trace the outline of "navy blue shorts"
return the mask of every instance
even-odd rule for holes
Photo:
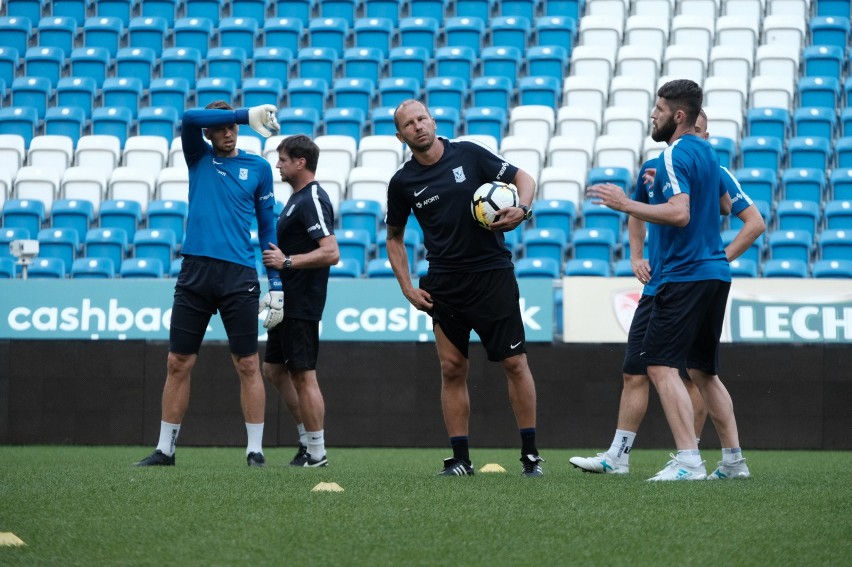
[[[525,332],[519,303],[520,295],[513,268],[474,272],[430,273],[420,278],[419,287],[429,292],[433,300],[433,308],[430,313],[434,325],[438,325],[453,345],[467,358],[471,329],[478,334],[486,350],[489,361],[497,362],[525,352]]]
[[[654,296],[642,295],[639,300],[634,314],[628,334],[628,338],[623,365],[623,373],[631,375],[643,375],[647,374],[647,363],[640,359],[640,355],[647,328],[654,302]]]
[[[256,268],[206,257],[186,255],[183,259],[175,288],[170,330],[170,351],[179,354],[198,354],[210,318],[218,311],[225,327],[231,353],[240,357],[258,353],[258,309],[260,289]]]
[[[730,283],[718,280],[704,280],[687,282],[670,282],[658,287],[642,347],[641,359],[648,366],[665,366],[679,368],[685,366],[713,375],[718,374],[718,350],[724,319]]]
[[[285,364],[289,371],[315,370],[318,356],[319,344],[319,321],[314,321],[289,318],[285,317],[281,323],[268,331],[264,362],[275,364]]]

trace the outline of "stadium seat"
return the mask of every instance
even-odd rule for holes
[[[175,15],[177,11],[179,2],[178,0],[156,0],[150,1],[146,0],[145,4],[141,5],[141,15],[144,17],[159,17],[165,19],[169,27],[173,27],[175,23]]]
[[[831,162],[832,152],[830,143],[828,139],[815,137],[809,137],[793,137],[788,142],[788,158],[789,167],[794,168],[810,168],[825,171]]]
[[[550,139],[548,146],[546,163],[552,164],[556,164],[560,167],[577,171],[584,180],[587,172],[592,163],[594,147],[593,139],[587,137],[569,136],[555,136]]]
[[[309,45],[315,48],[328,48],[334,51],[338,57],[341,57],[346,46],[346,41],[348,37],[350,26],[346,19],[335,17],[322,17],[311,19],[308,25],[307,32],[308,41]]]
[[[70,275],[72,279],[107,279],[115,277],[115,267],[111,259],[103,257],[82,257],[74,260],[71,266]]]
[[[12,16],[8,16],[0,17],[0,33],[2,33],[4,46],[14,49],[18,54],[23,54],[27,49],[32,32],[32,22],[29,18]]]
[[[98,17],[112,17],[117,18],[121,21],[123,25],[127,25],[131,18],[131,12],[134,5],[133,0],[101,0],[96,3],[96,9]]]
[[[403,0],[375,0],[364,4],[364,13],[367,18],[385,18],[390,19],[393,27],[398,24],[400,13],[404,4]]]
[[[146,212],[148,204],[153,197],[157,172],[133,167],[117,167],[110,177],[107,195],[110,200],[124,200],[136,202],[140,205],[142,214]],[[103,215],[103,207],[100,214]]]
[[[397,30],[400,46],[405,48],[410,47],[417,47],[425,49],[430,58],[434,52],[439,34],[440,24],[438,20],[432,17],[422,17],[414,16],[401,19]],[[413,6],[425,2],[421,0],[421,2],[413,2]],[[393,57],[393,50],[390,56]],[[395,74],[391,76],[399,76]]]
[[[387,184],[394,172],[370,167],[359,166],[352,169],[349,174],[348,183],[347,194],[350,199],[358,200],[358,199],[379,201],[384,209],[386,205]]]
[[[757,265],[760,265],[764,251],[765,243],[765,237],[762,235],[755,240],[755,242],[741,255],[740,259],[746,259],[753,262]],[[723,230],[721,234],[723,246],[728,246],[736,237],[739,232],[738,229]]]
[[[799,260],[806,264],[810,262],[811,256],[813,249],[813,235],[807,231],[801,230],[776,230],[769,233],[767,237],[767,242],[770,258],[781,260]]]
[[[812,274],[814,278],[819,278],[852,279],[852,259],[848,260],[817,260],[812,265]]]
[[[514,87],[510,79],[502,76],[484,76],[473,79],[470,91],[473,106],[492,106],[504,108],[508,111],[512,103]]]
[[[171,47],[164,50],[160,62],[160,76],[166,78],[181,78],[185,80],[191,89],[195,88],[197,77],[202,66],[202,57],[200,52],[194,48]]]
[[[107,16],[88,17],[82,22],[83,48],[96,48],[105,49],[110,59],[116,56],[124,34],[125,23],[120,18]]]
[[[290,65],[293,60],[293,52],[287,49],[276,47],[256,47],[252,65],[255,77],[262,78],[278,78],[283,82],[289,74]]]
[[[824,210],[825,228],[835,230],[852,230],[852,200],[832,200],[824,203]]]
[[[241,18],[251,18],[259,22],[263,22],[266,14],[267,5],[270,3],[265,0],[232,0],[231,5],[231,16]]]
[[[124,107],[130,110],[132,119],[136,120],[144,88],[141,80],[136,77],[110,77],[104,80],[102,91],[102,106],[109,107]]]
[[[195,94],[196,98],[196,106],[204,108],[213,101],[223,100],[230,103],[235,103],[237,96],[237,84],[233,79],[226,77],[204,77],[199,79],[196,84]]]
[[[60,186],[60,195],[62,199],[77,200],[90,204],[97,213],[104,198],[107,181],[107,173],[102,169],[83,166],[75,166],[67,169],[63,174]],[[61,202],[61,199],[53,205],[55,206]]]
[[[90,167],[104,171],[108,176],[118,164],[121,156],[121,141],[118,137],[110,135],[87,135],[80,138],[75,151],[75,159],[74,163],[78,166]]]
[[[750,98],[750,107],[754,108],[765,107],[770,107],[779,108],[787,111],[791,108],[794,97],[794,87],[793,80],[789,78],[777,75],[753,75],[749,88]]]
[[[617,75],[624,76],[643,77],[642,82],[651,81],[652,85],[651,89],[655,94],[656,90],[655,85],[659,75],[662,63],[663,50],[643,44],[625,44],[618,49],[616,60],[616,67]]]
[[[95,135],[101,135],[112,136],[118,139],[120,147],[123,147],[126,140],[129,134],[133,119],[130,109],[123,107],[101,107],[93,109],[91,123],[92,133]]]
[[[382,219],[382,206],[378,201],[359,199],[361,200],[346,200],[340,203],[339,211],[337,216],[340,220],[340,228],[344,230],[351,229],[362,229],[367,231],[371,238],[371,242],[375,244],[377,236]]]
[[[534,227],[525,229],[522,235],[522,245],[524,258],[552,258],[560,267],[566,256],[569,239],[568,234],[562,230],[557,228],[538,228]]]
[[[350,278],[360,278],[362,275],[362,265],[356,260],[352,258],[341,258],[336,265],[332,265],[330,268],[329,276],[333,278],[337,277]]]
[[[128,243],[127,233],[123,229],[117,228],[92,228],[86,233],[85,242],[85,254],[87,258],[106,258],[110,260],[113,266],[120,266],[127,253]]]
[[[326,191],[332,204],[332,206],[335,211],[339,209],[339,204],[347,195],[346,185],[348,176],[348,172],[343,171],[338,168],[333,169],[318,169],[315,179]]]
[[[394,21],[388,18],[378,17],[368,17],[355,20],[353,27],[354,44],[356,48],[364,48],[377,49],[383,58],[389,54],[394,33]]]
[[[533,21],[533,25],[536,36],[538,40],[537,44],[543,46],[552,45],[561,46],[567,50],[569,54],[575,43],[577,28],[577,22],[578,18],[575,16],[569,16],[549,14],[537,17]],[[545,2],[549,5],[553,2]]]
[[[444,23],[443,29],[445,40],[445,45],[451,47],[467,47],[471,49],[477,57],[480,55],[483,41],[485,34],[485,21],[477,17],[464,16],[448,18]]]
[[[641,151],[642,138],[604,134],[598,137],[595,142],[595,150],[594,167],[599,168],[620,168],[626,170],[630,176],[636,171]]]
[[[754,278],[758,277],[758,272],[757,265],[753,260],[746,258],[738,258],[730,262],[731,275],[735,278],[740,278],[747,277]]]
[[[561,83],[559,79],[551,76],[530,76],[519,79],[518,84],[518,103],[521,105],[532,105],[547,106],[554,109],[560,107],[561,91]]]
[[[360,2],[353,0],[324,0],[319,3],[320,13],[323,18],[339,18],[343,20],[351,26],[354,21],[357,6]]]
[[[30,77],[40,77],[48,79],[51,88],[55,88],[65,67],[65,56],[63,51],[60,47],[39,46],[29,48],[26,52],[24,59],[25,76]]]
[[[40,229],[41,229],[46,217],[46,210],[45,205],[41,201],[26,199],[10,199],[3,203],[2,213],[3,227],[5,229],[21,228],[26,230],[30,237],[35,237]]]
[[[44,127],[45,134],[49,136],[60,136],[68,138],[74,147],[82,134],[86,121],[85,113],[83,109],[76,107],[57,107],[48,108],[45,116]]]
[[[185,17],[201,17],[210,19],[216,26],[224,9],[224,0],[195,0],[185,4]]]
[[[24,201],[38,201],[43,205],[45,213],[49,214],[54,200],[58,198],[59,184],[62,172],[54,168],[31,166],[24,166],[18,170],[14,182],[14,193],[17,199]]]
[[[0,279],[13,279],[17,277],[16,261],[11,258],[3,256],[0,256]]]
[[[173,230],[169,229],[148,228],[146,229],[138,229],[135,233],[133,241],[134,258],[158,259],[163,266],[170,266],[172,260],[175,254],[177,243],[176,236]]]
[[[283,83],[279,79],[271,78],[248,78],[244,80],[241,90],[242,94],[242,106],[249,107],[257,106],[263,104],[272,104],[279,107],[284,91]]]
[[[514,47],[522,51],[526,50],[528,39],[531,34],[531,17],[508,15],[504,15],[488,19],[491,36],[491,46],[497,46]]]
[[[129,137],[125,145],[123,152],[123,164],[126,166],[137,167],[151,171],[158,171],[167,166],[169,140],[159,136],[138,135]]]
[[[63,135],[42,135],[34,138],[27,151],[27,166],[36,167],[60,175],[72,162],[74,153],[73,142],[71,138]]]
[[[404,100],[412,98],[420,99],[420,84],[416,79],[409,77],[388,77],[380,80],[378,84],[378,94],[380,106],[385,107],[396,107]]]
[[[599,81],[608,82],[614,73],[617,52],[600,46],[582,44],[575,47],[572,51],[570,58],[569,66],[572,70],[573,77],[566,78],[585,77]]]
[[[325,102],[328,97],[329,85],[324,79],[302,78],[298,78],[290,81],[288,87],[289,106],[299,108],[310,108],[316,111],[319,116],[323,114],[325,106]]]
[[[229,78],[239,87],[242,83],[242,77],[244,72],[247,67],[247,58],[244,50],[237,47],[219,47],[210,49],[206,57],[207,65],[207,76],[212,77]],[[284,78],[286,81],[286,74]]]
[[[829,77],[838,79],[841,78],[846,62],[844,57],[845,53],[845,46],[825,45],[812,45],[804,48],[802,56],[805,77]]]
[[[177,166],[169,167],[165,167],[160,170],[158,175],[155,193],[155,200],[181,201],[188,202],[189,184],[188,170],[185,165],[183,167]]]
[[[745,192],[750,196],[753,201],[763,201],[771,203],[777,199],[778,175],[775,170],[751,168],[749,169],[739,169],[735,171],[735,176],[738,181]]]
[[[430,104],[430,111],[434,118],[437,126],[437,135],[452,139],[458,135],[461,119],[458,109],[456,107],[440,106],[434,106]]]
[[[634,181],[632,173],[627,168],[611,167],[595,167],[588,172],[588,185],[600,183],[612,183],[621,187],[627,192],[631,191],[633,186]]]
[[[777,228],[782,231],[793,230],[799,230],[807,232],[813,240],[818,229],[820,218],[820,203],[812,201],[784,200],[778,203],[775,208],[775,213],[777,221]]]
[[[331,108],[326,111],[324,117],[326,135],[334,135],[349,136],[355,139],[356,143],[360,141],[361,136],[363,135],[366,121],[366,116],[362,109],[358,108]]]
[[[799,106],[804,107],[833,107],[838,105],[841,95],[840,81],[836,78],[832,77],[802,77],[797,84],[797,92],[799,99]]]
[[[819,258],[826,260],[852,260],[852,231],[840,229],[823,229],[818,237]]]
[[[612,261],[617,247],[615,233],[606,229],[590,229],[582,228],[574,231],[572,238],[575,259],[599,259],[605,262],[609,265]]]
[[[527,172],[537,183],[540,172],[543,167],[546,150],[542,140],[519,136],[510,135],[502,138],[499,144],[500,155],[508,162]]]
[[[808,264],[802,260],[790,259],[771,259],[764,262],[762,268],[762,277],[767,278],[808,278]]]
[[[43,229],[38,232],[37,237],[39,244],[39,257],[45,257],[57,258],[62,261],[66,272],[70,270],[74,259],[76,258],[80,243],[79,236],[75,228],[52,227]]]
[[[747,120],[749,136],[761,136],[778,138],[784,142],[789,135],[791,130],[791,120],[789,111],[787,109],[775,108],[767,108],[749,108],[747,112]]]
[[[372,128],[372,135],[391,136],[395,136],[396,129],[393,117],[395,108],[394,106],[382,106],[373,108],[370,115],[370,121]]]
[[[419,84],[424,84],[431,60],[431,51],[421,46],[392,47],[388,59],[389,68],[388,76],[396,78],[412,78],[417,80]]]
[[[629,258],[623,258],[616,261],[613,268],[612,273],[613,277],[633,277],[634,275],[631,262]]]
[[[598,122],[598,130],[591,135],[596,136],[599,131],[600,118],[609,98],[609,79],[603,80],[599,77],[580,75],[574,75],[566,78],[563,83],[563,105],[558,111],[557,121],[561,122],[558,116],[581,107],[581,110],[576,110],[576,114],[587,117]],[[578,135],[575,131],[570,135]]]
[[[837,127],[837,115],[834,107],[800,107],[795,110],[793,116],[793,120],[795,127],[795,135],[798,137],[804,137],[823,138],[830,140],[834,138]]]
[[[361,110],[365,117],[371,108],[375,93],[375,86],[372,80],[361,78],[339,78],[334,81],[332,92],[334,99],[334,103],[337,108],[355,108]]]
[[[15,78],[11,86],[11,103],[12,107],[26,108],[31,108],[35,109],[38,120],[43,120],[52,91],[51,80],[44,77],[22,77]]]
[[[164,267],[160,258],[136,257],[133,258],[128,258],[122,261],[120,269],[120,277],[124,279],[149,278],[160,278],[164,277]]]
[[[383,73],[384,67],[384,55],[378,48],[372,47],[358,47],[345,49],[342,60],[343,70],[343,75],[348,78],[357,79],[365,79],[369,80],[374,84],[378,84],[379,80]]]
[[[463,79],[459,77],[445,77],[437,76],[428,78],[424,86],[424,93],[426,97],[427,104],[431,107],[439,107],[464,108],[467,97],[467,82]]]
[[[36,235],[30,232],[29,229],[23,226],[3,226],[0,230],[0,258],[12,258],[16,261],[10,250],[10,243],[15,240],[30,239]],[[6,211],[4,206],[3,213],[4,217]]]
[[[304,134],[315,138],[319,124],[319,113],[316,108],[291,107],[281,108],[276,115],[281,126],[280,134],[285,135],[300,134]]]
[[[94,207],[93,203],[87,200],[77,199],[58,199],[53,204],[50,217],[52,228],[70,228],[76,231],[78,239],[84,237],[94,220]]]
[[[80,47],[73,50],[69,59],[70,71],[70,76],[76,78],[89,78],[93,80],[97,88],[102,87],[108,71],[110,67],[110,55],[108,50],[103,47]]]
[[[787,44],[773,44],[769,45],[760,45],[756,51],[754,71],[756,75],[775,77],[787,83],[796,81],[799,77],[800,51],[796,46]]]
[[[345,229],[336,231],[335,236],[337,238],[341,261],[352,260],[358,262],[359,266],[366,266],[368,260],[372,255],[372,246],[369,234],[366,230],[360,229]]]
[[[93,3],[91,0],[54,0],[52,3],[52,15],[55,17],[62,17],[71,18],[78,22],[83,22],[85,18],[87,10]]]
[[[573,231],[576,220],[576,207],[573,201],[565,199],[543,199],[539,198],[532,202],[533,217],[534,227],[541,229],[558,229],[563,231],[565,235],[570,235]]]
[[[34,258],[27,271],[28,277],[34,279],[38,278],[45,279],[63,279],[66,275],[66,269],[64,261],[60,258],[50,257],[39,257]]]
[[[331,84],[337,73],[338,61],[338,54],[333,48],[325,47],[308,47],[300,50],[296,59],[299,71],[299,78],[304,79],[319,79]]]
[[[496,107],[474,107],[472,106],[465,109],[463,114],[466,133],[469,135],[474,134],[483,134],[493,136],[499,145],[500,144],[507,125],[507,115],[504,109]]]
[[[379,167],[391,169],[395,171],[402,161],[403,155],[403,146],[395,136],[372,135],[363,137],[358,147],[357,162],[358,166]]]
[[[617,235],[621,234],[623,228],[626,224],[627,219],[625,214],[605,206],[595,204],[591,201],[585,201],[582,206],[582,212],[583,226],[588,229],[606,229]]]
[[[770,14],[765,15],[763,22],[763,33],[762,44],[781,44],[794,46],[798,49],[801,49],[807,33],[806,23],[804,17],[799,17],[781,14]]]
[[[719,160],[720,165],[729,169],[733,168],[737,154],[736,142],[728,138],[718,137],[712,137],[707,140],[714,149]],[[653,147],[647,147],[650,154],[643,149],[643,155],[645,160],[658,156],[665,148],[664,143],[654,143]],[[650,138],[646,138],[646,141],[653,142]]]
[[[99,214],[99,223],[101,228],[113,228],[123,230],[127,236],[133,235],[142,223],[143,211],[140,203],[134,200],[120,199],[108,199],[102,203]]]
[[[823,170],[811,168],[791,168],[783,171],[781,179],[783,199],[790,200],[812,201],[818,203],[822,201],[826,186],[826,176]]]
[[[809,28],[811,35],[811,44],[814,46],[833,46],[841,48],[845,48],[849,42],[850,30],[850,24],[848,10],[844,17],[824,16],[816,16],[811,18],[809,22]]]
[[[19,56],[18,51],[10,47],[0,47],[0,83],[3,87],[1,92],[5,93],[5,88],[12,83],[17,74],[19,66]]]
[[[263,26],[263,33],[264,37],[263,41],[264,47],[285,50],[291,54],[298,53],[304,36],[304,22],[298,18],[288,16],[286,17],[278,17],[266,19]],[[279,77],[281,75],[269,75]]]
[[[709,75],[714,76],[729,76],[748,83],[753,73],[754,61],[754,56],[753,51],[747,51],[740,48],[735,45],[716,45],[711,49],[709,61]]]
[[[228,17],[220,20],[218,28],[218,41],[220,47],[239,47],[244,49],[248,58],[252,58],[259,28],[258,21],[252,18],[238,17]]]
[[[182,118],[190,94],[189,84],[184,78],[157,78],[152,80],[149,90],[149,102],[151,107],[166,107],[173,108],[177,113],[178,119]]]
[[[559,279],[561,263],[552,258],[530,257],[526,257],[515,260],[515,274],[520,279],[536,278],[555,279]]]
[[[514,85],[517,80],[519,68],[521,67],[521,51],[513,47],[499,46],[491,46],[483,48],[480,59],[481,76],[488,77],[505,77]]]
[[[143,17],[141,16],[132,18],[127,28],[128,42],[128,47],[144,47],[151,48],[157,57],[161,56],[169,31],[169,24],[164,18],[151,16]]]
[[[762,168],[775,170],[777,171],[781,166],[784,155],[782,140],[772,137],[745,137],[740,144],[741,160],[742,167],[747,168]]]
[[[476,64],[477,58],[473,50],[467,47],[448,47],[444,46],[437,49],[433,58],[435,77],[452,78],[458,78],[463,80],[466,86],[471,80]]]
[[[834,200],[852,200],[852,168],[837,168],[832,171],[830,176],[831,192],[831,198]]]
[[[403,241],[406,249],[409,268],[409,273],[414,273],[416,269],[416,264],[421,257],[422,243],[422,237],[419,231],[413,228],[406,227],[403,234]],[[383,260],[388,258],[386,243],[387,237],[387,233],[386,229],[381,229],[378,233],[376,240],[376,257]]]
[[[565,263],[564,275],[571,277],[581,276],[602,277],[610,277],[612,274],[610,263],[602,259],[594,258],[588,258],[584,259],[572,259]]]
[[[324,135],[316,138],[315,142],[320,150],[320,154],[318,162],[318,169],[327,169],[338,168],[347,174],[355,164],[357,156],[358,141],[352,137],[348,136],[334,135]]]
[[[141,81],[143,88],[147,89],[153,77],[157,62],[157,57],[154,50],[146,47],[127,47],[125,48],[120,48],[115,58],[115,72],[117,77],[133,77],[137,78]]]

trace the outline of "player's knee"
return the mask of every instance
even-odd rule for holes
[[[167,370],[170,376],[175,377],[181,377],[188,376],[193,366],[196,359],[196,355],[180,354],[172,352],[169,352],[167,359]]]

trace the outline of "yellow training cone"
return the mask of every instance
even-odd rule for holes
[[[501,466],[502,465],[492,463],[484,465],[480,469],[480,473],[505,473],[506,469]]]
[[[325,491],[326,492],[343,492],[344,490],[341,486],[333,482],[329,483],[325,482],[322,482],[313,487],[312,491],[315,492]]]
[[[12,532],[0,532],[0,546],[21,546],[26,544]]]

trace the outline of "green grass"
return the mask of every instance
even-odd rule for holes
[[[138,469],[129,465],[149,452],[150,447],[0,447],[0,532],[13,532],[28,545],[21,547],[0,547],[0,565],[406,565],[570,565],[848,565],[852,549],[852,491],[849,473],[852,468],[852,452],[747,451],[753,478],[747,481],[663,483],[643,482],[669,459],[666,451],[636,450],[631,459],[631,475],[618,477],[582,474],[566,462],[571,455],[592,455],[588,450],[545,450],[545,478],[522,479],[516,450],[473,449],[475,466],[498,462],[509,471],[505,474],[480,474],[471,478],[436,478],[445,449],[332,449],[328,469],[295,469],[283,466],[292,456],[292,448],[267,448],[267,469],[247,469],[242,448],[179,448],[176,468]],[[310,491],[318,482],[335,482],[345,489],[341,493]],[[719,457],[717,449],[703,450],[710,471]]]

